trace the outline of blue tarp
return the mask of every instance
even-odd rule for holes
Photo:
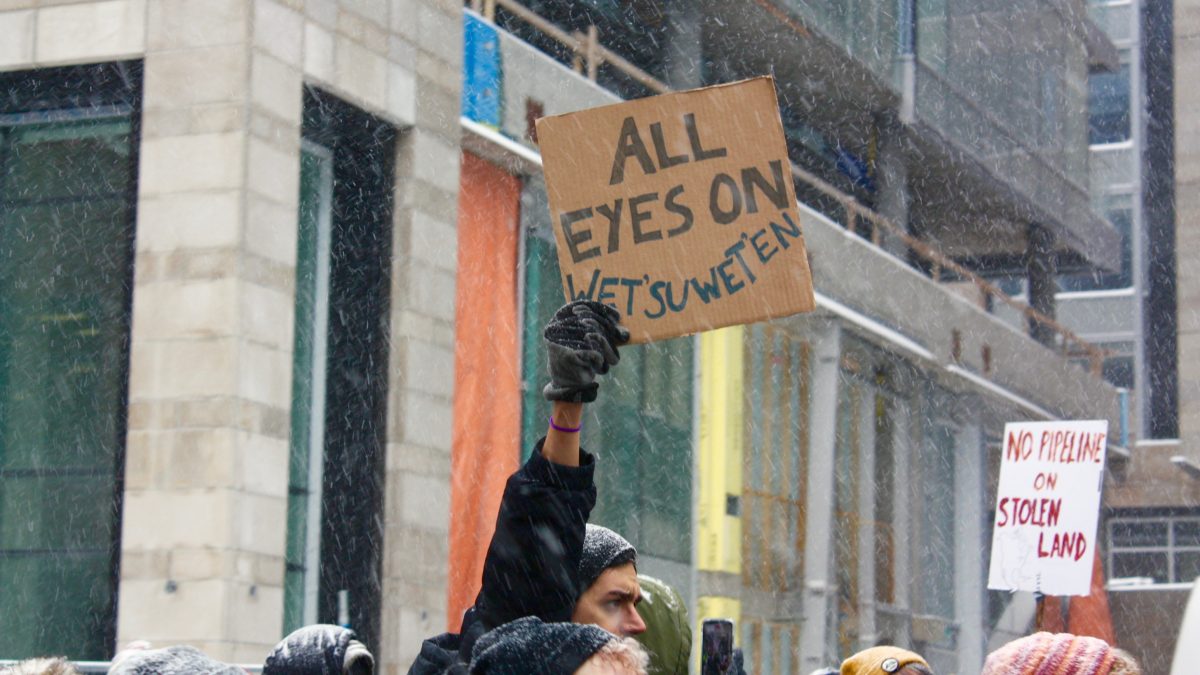
[[[498,31],[494,25],[469,14],[464,14],[464,42],[462,105],[462,115],[474,121],[500,129],[502,120],[502,72]]]

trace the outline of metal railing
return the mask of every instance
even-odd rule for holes
[[[888,219],[804,168],[792,163],[791,170],[793,178],[838,204],[843,213],[842,224],[851,232],[863,235],[879,248],[885,232],[890,241],[899,242],[913,256],[929,266],[927,272],[934,281],[942,281],[947,271],[959,279],[973,283],[978,290],[980,308],[987,312],[995,300],[1007,305],[1026,319],[1031,328],[1038,326],[1048,329],[1056,335],[1056,347],[1065,358],[1082,358],[1088,362],[1090,371],[1097,376],[1101,375],[1107,351],[1086,341],[1051,317],[1011,297],[998,287],[955,261],[930,244],[915,237]],[[601,64],[608,64],[653,92],[664,93],[672,91],[671,87],[602,45],[596,27],[592,25],[587,32],[567,32],[514,0],[466,0],[466,4],[489,21],[494,21],[497,7],[501,8],[571,51],[574,70],[595,82]],[[870,223],[869,233],[859,230],[862,223]]]
[[[88,674],[92,673],[107,674],[111,667],[111,662],[107,661],[70,661],[69,663],[80,673]],[[262,673],[262,665],[231,664],[250,674]],[[0,675],[7,669],[17,665],[23,661],[0,659]]]

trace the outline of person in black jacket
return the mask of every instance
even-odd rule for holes
[[[464,617],[460,634],[446,633],[425,641],[418,657],[408,672],[412,675],[453,674],[466,673],[475,643],[482,634],[522,617],[531,616],[548,623],[571,621],[575,605],[582,591],[579,568],[583,552],[586,524],[596,501],[593,456],[582,449],[579,440],[584,404],[596,400],[599,385],[596,379],[619,362],[618,347],[628,342],[629,332],[619,325],[620,315],[610,307],[591,301],[572,301],[558,310],[544,331],[551,379],[542,392],[552,405],[546,436],[535,445],[530,460],[508,479],[497,518],[495,532],[486,555],[480,593]]]

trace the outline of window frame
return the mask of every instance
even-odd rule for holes
[[[1159,516],[1115,516],[1108,519],[1105,526],[1108,548],[1106,556],[1107,569],[1110,575],[1115,568],[1115,556],[1122,554],[1165,554],[1167,561],[1167,579],[1163,581],[1154,580],[1155,585],[1182,583],[1192,583],[1195,579],[1181,580],[1177,578],[1176,561],[1176,553],[1200,553],[1200,544],[1192,545],[1180,545],[1176,543],[1175,527],[1177,523],[1191,523],[1200,527],[1200,516],[1178,515],[1161,515]],[[1118,546],[1114,541],[1113,533],[1114,527],[1128,522],[1142,525],[1160,523],[1166,525],[1166,543],[1160,546]]]

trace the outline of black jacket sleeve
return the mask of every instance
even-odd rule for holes
[[[525,616],[535,616],[547,622],[569,622],[579,591],[578,567],[581,559],[586,524],[596,501],[596,491],[593,481],[594,457],[581,450],[579,468],[554,464],[541,456],[543,438],[536,445],[529,460],[507,482],[499,511],[494,535],[485,558],[481,589],[474,610],[485,631]]]

